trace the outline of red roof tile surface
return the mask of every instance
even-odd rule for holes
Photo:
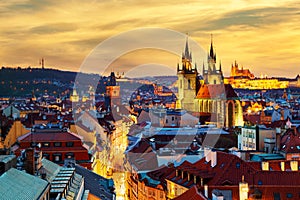
[[[207,200],[207,199],[203,194],[199,192],[196,186],[194,186],[187,191],[179,196],[173,199],[176,200]]]
[[[224,98],[228,99],[232,98],[236,98],[238,97],[234,90],[230,84],[202,84],[197,94],[197,97],[195,97],[200,99],[215,98]]]

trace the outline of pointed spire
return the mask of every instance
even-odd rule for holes
[[[221,61],[220,59],[219,70],[222,74],[222,68]]]
[[[213,43],[213,36],[211,33],[211,43],[209,56],[211,60],[212,59],[213,59],[215,63],[216,61],[216,53],[214,52]]]
[[[210,57],[213,58],[214,58],[213,44],[213,36],[211,33],[211,40],[210,53]]]
[[[184,53],[185,58],[190,59],[191,59],[190,56],[189,48],[188,43],[188,35],[187,33],[186,42]]]

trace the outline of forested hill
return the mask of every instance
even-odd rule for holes
[[[54,69],[50,69],[32,68],[2,68],[0,71],[0,80],[3,81],[27,81],[37,79],[55,79],[62,82],[67,82],[74,81],[75,78],[77,73],[75,72],[66,71],[62,71]]]
[[[8,68],[2,67],[0,70],[0,97],[10,97],[27,96],[33,93],[36,95],[41,95],[46,93],[50,95],[66,95],[73,86],[77,74],[77,72],[66,71],[62,71],[54,69],[28,68]],[[83,74],[87,80],[99,80],[101,76],[93,74]]]

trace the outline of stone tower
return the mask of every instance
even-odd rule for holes
[[[211,43],[210,50],[208,56],[208,67],[206,70],[204,64],[203,65],[203,77],[206,84],[222,84],[223,82],[223,75],[221,67],[221,62],[220,64],[218,69],[217,70],[216,63],[216,54],[213,47],[213,43],[212,36],[211,37]]]
[[[189,49],[188,43],[188,39],[187,37],[185,48],[182,54],[182,60],[181,67],[178,63],[177,67],[178,85],[178,99],[182,109],[189,110],[194,110],[194,99],[197,93],[197,76],[198,74],[196,64],[193,68],[192,63],[192,55]]]

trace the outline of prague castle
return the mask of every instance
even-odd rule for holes
[[[236,63],[232,64],[230,76],[224,79],[224,83],[229,84],[231,84],[233,88],[246,89],[254,90],[267,89],[284,89],[288,87],[289,87],[290,83],[286,79],[286,81],[279,80],[276,78],[267,78],[263,77],[259,78],[255,78],[254,74],[249,71],[251,70],[247,69],[243,69],[243,67],[240,69],[236,61],[234,62]]]
[[[224,84],[223,71],[222,73],[221,63],[217,69],[216,65],[216,54],[214,50],[212,39],[207,61],[207,69],[203,64],[203,79],[198,73],[197,66],[192,64],[192,55],[189,48],[187,39],[184,51],[182,55],[182,63],[177,65],[178,87],[178,100],[182,109],[184,109],[192,113],[199,118],[201,124],[208,123],[217,125],[217,127],[224,127],[242,126],[243,124],[242,110],[240,101],[230,84]]]

